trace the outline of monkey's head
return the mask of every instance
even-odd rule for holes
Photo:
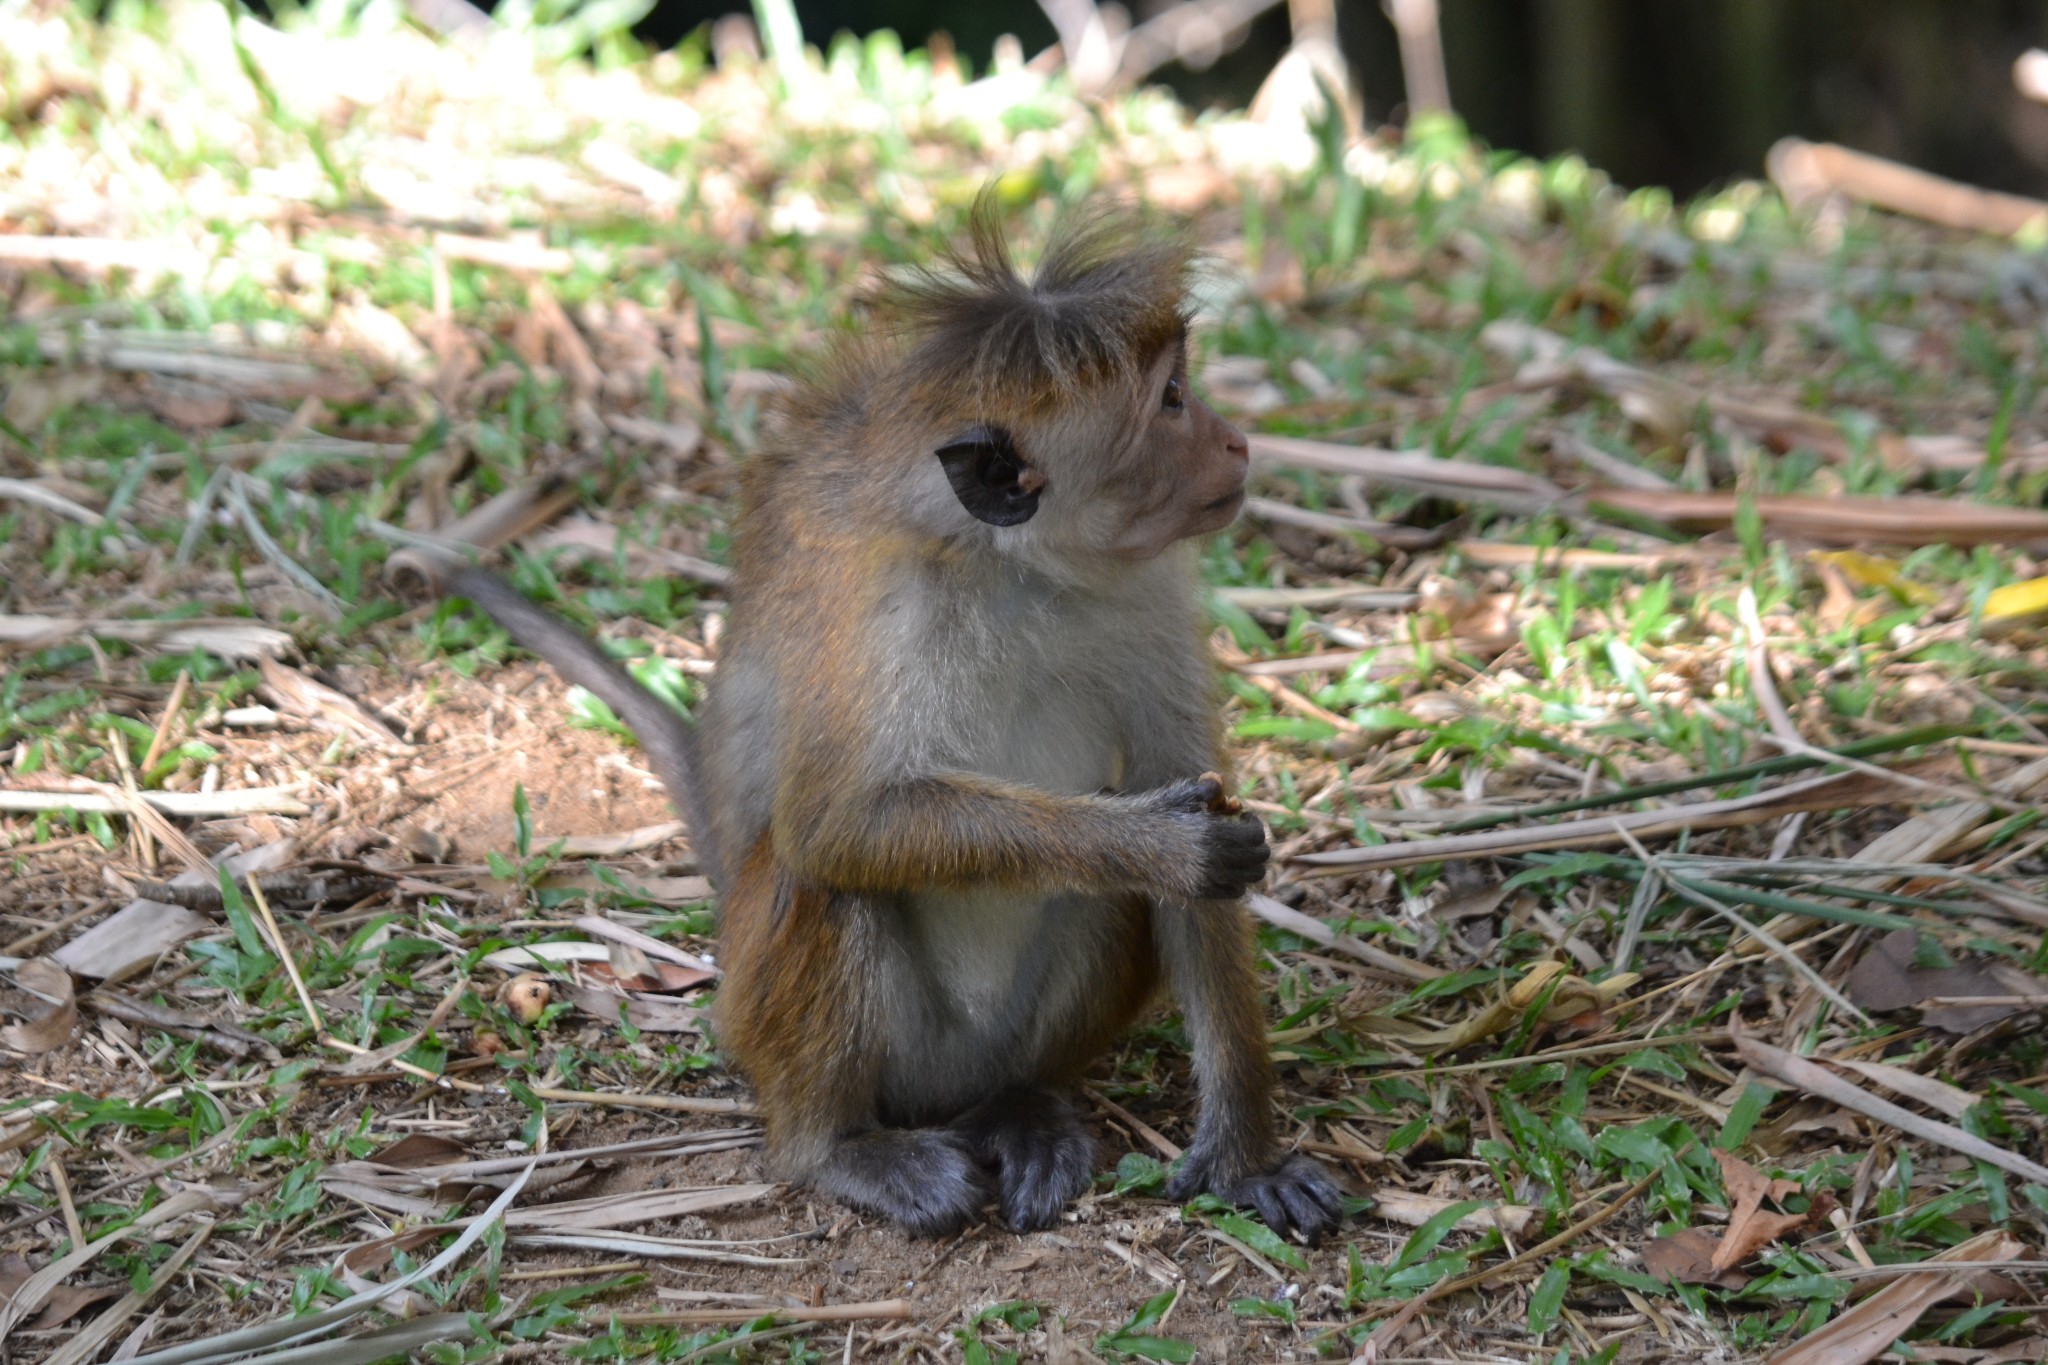
[[[922,518],[946,531],[985,539],[999,551],[1035,560],[1139,561],[1156,557],[1178,541],[1220,530],[1241,510],[1249,461],[1245,437],[1192,393],[1187,373],[1187,275],[1193,252],[1184,237],[1153,230],[1141,222],[1099,214],[1073,224],[1054,241],[1029,282],[1015,272],[986,197],[973,215],[973,254],[955,257],[949,274],[927,273],[896,289],[887,303],[911,339],[902,364],[905,405],[929,452],[912,451]]]

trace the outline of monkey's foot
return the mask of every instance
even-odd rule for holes
[[[984,1163],[995,1166],[1001,1212],[1008,1225],[1019,1232],[1053,1225],[1062,1209],[1089,1186],[1094,1171],[1094,1146],[1072,1101],[1051,1091],[1034,1088],[1018,1088],[1001,1094],[962,1117],[955,1125]]]
[[[939,1236],[959,1230],[977,1215],[987,1196],[986,1177],[964,1137],[951,1130],[880,1128],[849,1137],[839,1143],[823,1167],[812,1175],[811,1182],[818,1190],[853,1207],[886,1216],[916,1235]]]
[[[1324,1166],[1309,1157],[1291,1153],[1266,1170],[1248,1175],[1229,1175],[1220,1160],[1197,1149],[1190,1151],[1181,1170],[1168,1182],[1167,1193],[1171,1199],[1184,1200],[1206,1191],[1231,1204],[1256,1211],[1273,1231],[1283,1236],[1298,1230],[1312,1242],[1335,1228],[1342,1219],[1342,1190]]]

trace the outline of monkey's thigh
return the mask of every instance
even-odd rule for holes
[[[885,1049],[880,1088],[885,1122],[947,1123],[977,1105],[1019,1086],[1060,1086],[1070,1083],[1149,1002],[1159,976],[1149,931],[1149,904],[1141,897],[1060,896],[1042,897],[989,892],[924,896],[906,902],[878,1003],[883,1008]]]
[[[839,1135],[873,1125],[883,1045],[875,1025],[884,1008],[892,952],[887,927],[892,908],[871,898],[806,887],[777,868],[765,837],[740,865],[721,898],[720,947],[724,972],[717,1003],[720,1045],[754,1084],[767,1117],[770,1143],[792,1170],[818,1165]]]

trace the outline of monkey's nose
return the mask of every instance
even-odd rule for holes
[[[1234,458],[1248,464],[1249,460],[1248,438],[1234,426],[1226,426],[1225,451]]]

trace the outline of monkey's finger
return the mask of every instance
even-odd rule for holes
[[[1207,776],[1175,783],[1156,789],[1151,795],[1151,799],[1157,802],[1159,808],[1182,814],[1202,814],[1210,812],[1214,803],[1222,798],[1222,789],[1219,781]]]
[[[1341,1219],[1342,1193],[1330,1176],[1318,1165],[1304,1158],[1297,1157],[1289,1161],[1276,1178],[1279,1196],[1286,1205],[1290,1216],[1297,1229],[1313,1240],[1336,1226]]]
[[[1270,858],[1271,852],[1263,825],[1252,817],[1232,817],[1217,821],[1214,827],[1216,846],[1235,857],[1254,858],[1262,864]]]
[[[1267,836],[1264,825],[1257,817],[1249,814],[1218,815],[1211,825],[1219,836],[1239,843],[1264,845]]]
[[[1235,797],[1227,794],[1222,776],[1214,772],[1206,772],[1196,781],[1214,788],[1214,794],[1209,798],[1208,808],[1213,814],[1238,815],[1243,811],[1242,803]]]
[[[1255,1178],[1240,1193],[1240,1202],[1248,1200],[1261,1217],[1274,1232],[1285,1238],[1292,1229],[1292,1220],[1288,1209],[1272,1180]]]
[[[1263,876],[1270,864],[1270,851],[1264,844],[1253,846],[1240,846],[1223,851],[1214,862],[1219,873],[1253,880]]]

